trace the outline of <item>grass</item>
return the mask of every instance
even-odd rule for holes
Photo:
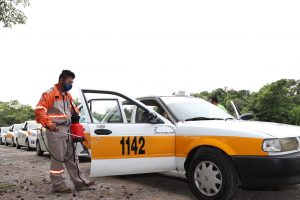
[[[16,185],[8,183],[2,182],[0,182],[0,192],[9,192],[13,190],[17,190],[18,188]]]

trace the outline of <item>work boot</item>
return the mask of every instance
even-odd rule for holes
[[[53,192],[58,193],[72,193],[72,190],[69,188],[65,186],[62,187],[58,189],[53,191]]]
[[[90,187],[95,185],[97,184],[93,181],[91,181],[83,185],[77,186],[75,186],[75,188],[77,191],[88,190],[90,189]]]

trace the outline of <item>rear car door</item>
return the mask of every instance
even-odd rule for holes
[[[137,101],[119,93],[109,91],[81,90],[81,97],[86,120],[91,138],[90,142],[91,148],[91,176],[104,176],[145,173],[171,171],[175,169],[175,127],[167,120],[152,111],[147,109],[145,105]],[[130,105],[144,111],[144,115],[139,123],[131,123],[129,114],[133,114],[127,109]],[[126,110],[124,110],[122,102],[126,101]]]

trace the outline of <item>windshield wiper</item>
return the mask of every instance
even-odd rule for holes
[[[234,120],[236,118],[231,118],[233,117],[229,118],[226,118],[225,121],[230,120]]]
[[[201,117],[195,117],[193,118],[189,118],[184,121],[193,121],[208,120],[225,120],[221,118],[215,118]]]

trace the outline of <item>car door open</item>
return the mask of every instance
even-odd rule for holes
[[[116,92],[91,90],[81,90],[82,105],[85,113],[85,119],[87,122],[91,138],[91,176],[105,176],[131,174],[159,172],[170,171],[175,170],[175,126],[167,120],[157,114],[138,101]],[[128,104],[144,111],[141,123],[133,123],[129,120],[132,113],[128,109]],[[126,100],[126,109],[124,109],[123,104]]]

